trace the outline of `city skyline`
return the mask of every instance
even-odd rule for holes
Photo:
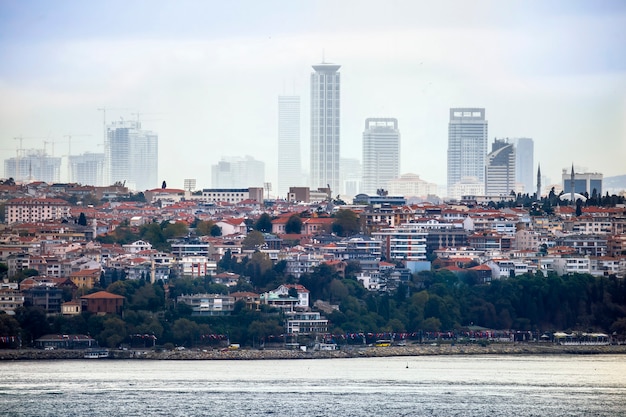
[[[393,116],[403,125],[402,173],[413,173],[430,182],[446,184],[446,128],[449,108],[467,106],[487,109],[491,137],[528,137],[534,140],[535,160],[552,184],[559,184],[560,171],[574,161],[590,171],[603,173],[605,177],[624,174],[622,157],[626,152],[625,98],[626,84],[626,58],[621,44],[626,34],[626,6],[620,2],[529,2],[490,2],[433,4],[418,2],[400,2],[383,6],[373,2],[343,2],[338,5],[322,1],[301,6],[273,0],[267,4],[207,5],[200,2],[182,2],[188,7],[156,2],[149,8],[141,4],[123,4],[125,13],[114,12],[118,6],[61,1],[52,6],[44,2],[0,5],[0,114],[0,159],[14,158],[21,136],[24,149],[42,149],[43,141],[56,142],[55,157],[65,153],[66,135],[76,135],[72,142],[73,154],[103,152],[103,117],[97,109],[106,107],[107,122],[137,116],[145,128],[159,133],[159,180],[182,189],[184,178],[196,178],[202,187],[211,183],[209,167],[225,155],[251,155],[267,164],[267,181],[277,184],[277,95],[286,93],[301,96],[301,147],[309,150],[309,77],[311,65],[323,61],[341,63],[341,158],[361,158],[362,120],[373,115]],[[309,159],[304,155],[302,168],[310,173]],[[205,16],[214,16],[215,25],[205,25]]]

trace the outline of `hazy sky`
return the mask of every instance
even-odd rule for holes
[[[309,162],[309,86],[311,66],[324,60],[342,65],[341,157],[361,158],[362,131],[367,117],[397,117],[402,137],[401,172],[419,174],[423,180],[446,184],[447,125],[450,107],[486,107],[490,147],[494,137],[532,137],[535,142],[535,161],[553,182],[560,182],[560,169],[574,164],[608,176],[626,174],[626,2],[622,1],[278,1],[0,1],[0,155],[2,159],[15,156],[18,135],[40,139],[24,139],[24,148],[43,148],[43,140],[55,141],[55,156],[67,153],[66,134],[73,134],[72,154],[84,151],[102,152],[102,107],[110,107],[106,119],[132,118],[131,113],[143,112],[143,127],[159,133],[159,175],[171,187],[183,187],[183,178],[197,178],[198,187],[211,187],[210,167],[223,156],[251,156],[266,162],[266,180],[276,184],[277,95],[295,93],[302,97],[302,152],[306,170]]]

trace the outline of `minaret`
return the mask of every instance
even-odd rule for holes
[[[536,198],[537,201],[540,201],[541,197],[541,177],[540,164],[538,164],[537,179]]]
[[[570,183],[571,189],[570,199],[572,205],[575,205],[575,189],[574,191],[575,183],[575,176],[573,163],[572,162],[571,175]]]

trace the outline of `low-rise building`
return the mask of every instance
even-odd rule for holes
[[[193,311],[192,315],[197,316],[219,316],[230,315],[234,309],[235,299],[232,295],[212,294],[192,294],[190,295],[182,295],[177,297],[177,303],[183,303],[191,307]]]

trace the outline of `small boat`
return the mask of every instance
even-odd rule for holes
[[[109,356],[109,351],[106,349],[92,349],[94,350],[89,350],[85,352],[84,357],[86,359],[93,359],[108,358]]]

